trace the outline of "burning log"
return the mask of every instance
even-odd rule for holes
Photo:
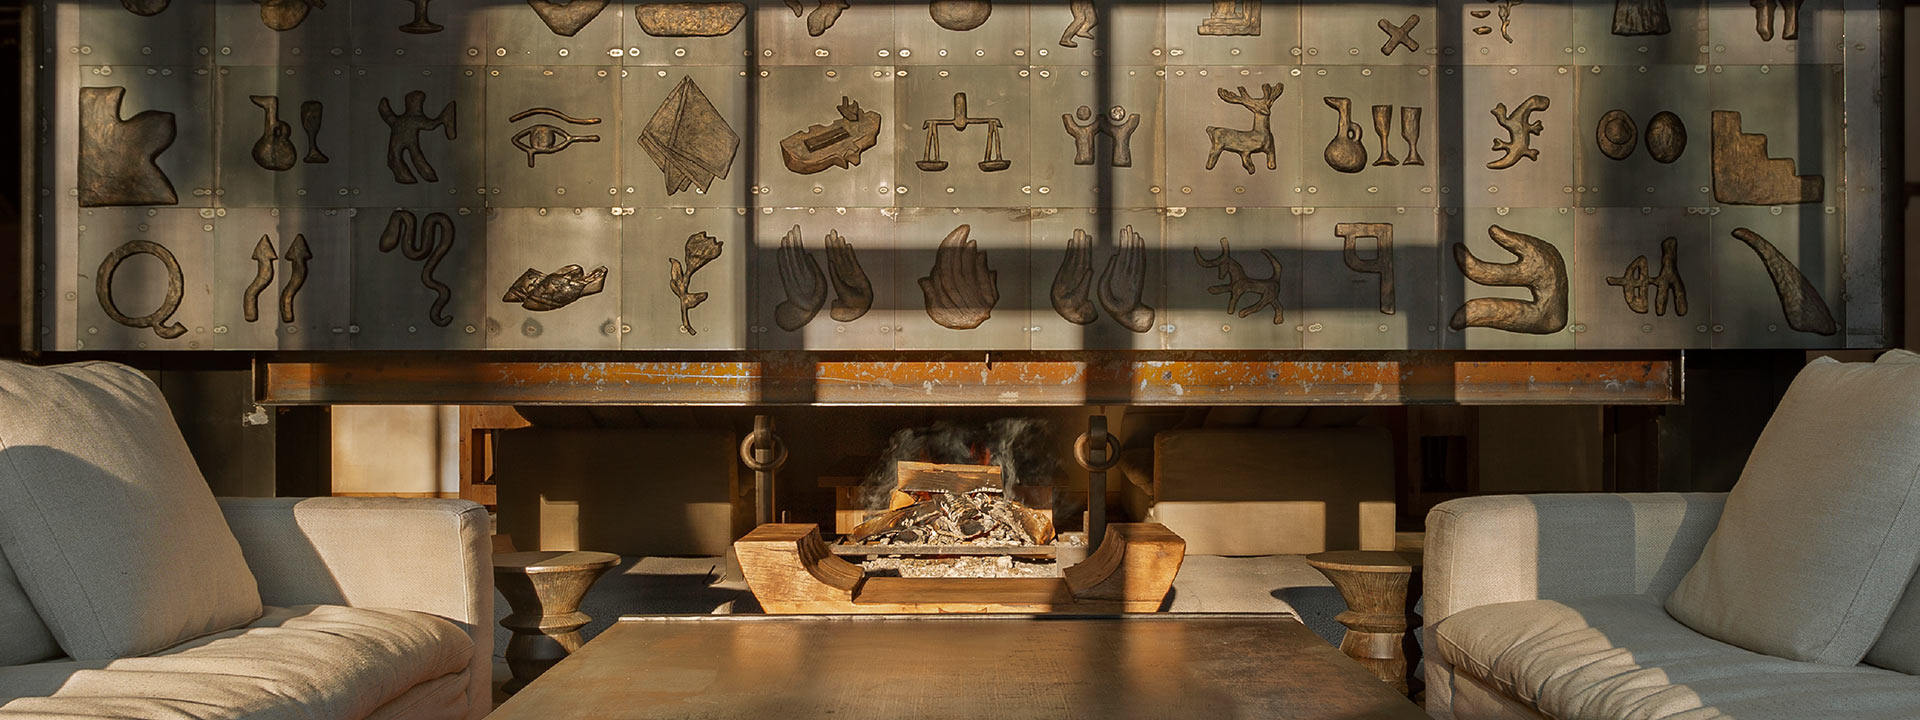
[[[1003,493],[1002,469],[995,465],[940,464],[899,460],[896,464],[897,488],[902,492],[917,492],[970,493],[976,492]]]
[[[901,461],[896,464],[897,485],[895,489],[893,507],[859,524],[847,538],[855,544],[936,546],[947,545],[1028,546],[1053,542],[1055,530],[1049,513],[1028,508],[1003,496],[1000,467],[988,465],[962,465]]]

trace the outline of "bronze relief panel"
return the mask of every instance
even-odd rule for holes
[[[497,207],[598,206],[621,204],[623,154],[614,148],[628,138],[631,121],[620,112],[618,67],[500,67],[488,69],[489,79],[484,114],[474,119],[484,121],[488,205]]]
[[[831,350],[893,349],[896,329],[908,313],[924,313],[918,288],[909,281],[912,294],[901,293],[897,231],[893,209],[846,207],[792,207],[751,210],[752,242],[741,247],[751,270],[750,341],[755,348]]]

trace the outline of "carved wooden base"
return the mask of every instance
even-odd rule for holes
[[[813,524],[764,524],[735,543],[736,553],[751,590],[766,612],[776,614],[1054,613],[1158,612],[1184,557],[1184,541],[1160,524],[1111,524],[1100,549],[1058,578],[926,578],[866,577],[863,570],[832,555]]]
[[[1348,629],[1339,648],[1402,694],[1409,692],[1408,669],[1419,656],[1418,646],[1408,636],[1408,629],[1417,622],[1411,614],[1410,581],[1419,569],[1420,555],[1387,551],[1336,551],[1308,555],[1307,562],[1326,575],[1343,597],[1349,609],[1334,618]]]
[[[577,610],[589,587],[605,572],[619,563],[619,556],[607,553],[573,551],[569,552],[525,552],[496,554],[493,558],[495,584],[514,611],[499,623],[513,633],[504,654],[513,677],[501,689],[508,694],[516,692],[581,646],[579,631],[591,618]]]

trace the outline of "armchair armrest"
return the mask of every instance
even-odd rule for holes
[[[1697,560],[1721,515],[1725,493],[1647,493],[1643,494],[1559,494],[1492,496],[1457,499],[1437,505],[1428,515],[1424,565],[1424,622],[1428,627],[1451,614],[1479,605],[1533,599],[1563,599],[1612,594],[1668,594]]]
[[[324,604],[413,610],[446,618],[465,630],[475,643],[468,702],[476,718],[490,710],[493,604],[489,519],[483,506],[464,500],[375,498],[221,498],[220,506],[256,579],[263,604],[277,606]]]

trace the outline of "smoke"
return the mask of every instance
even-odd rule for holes
[[[1010,493],[1014,487],[1022,485],[1050,486],[1059,461],[1050,450],[1052,429],[1051,423],[1037,418],[1003,418],[980,425],[963,425],[942,421],[924,427],[903,429],[893,433],[877,465],[862,484],[861,495],[864,506],[870,511],[884,510],[889,506],[890,493],[897,483],[895,463],[902,460],[952,464],[991,464],[1001,468],[1004,488]]]

